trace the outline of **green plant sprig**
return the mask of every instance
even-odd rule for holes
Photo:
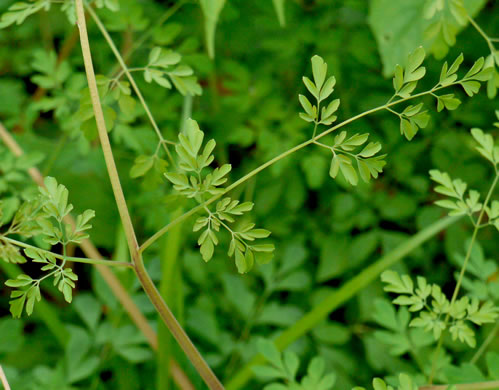
[[[66,261],[93,264],[102,264],[129,267],[134,267],[128,262],[117,262],[106,260],[81,258],[67,256],[66,250],[68,243],[79,243],[88,237],[87,231],[92,227],[90,221],[95,215],[94,210],[87,210],[78,216],[74,227],[64,222],[65,217],[72,211],[73,205],[68,202],[68,189],[51,177],[47,177],[44,182],[45,186],[39,188],[39,197],[33,200],[26,202],[19,208],[6,232],[0,235],[0,252],[4,261],[16,263],[23,263],[27,261],[20,253],[19,248],[24,248],[24,254],[34,262],[44,264],[41,271],[50,271],[38,279],[34,279],[27,275],[21,274],[15,279],[9,279],[5,284],[10,287],[23,288],[11,291],[11,312],[14,317],[19,317],[25,307],[28,315],[32,314],[35,302],[41,300],[40,286],[41,282],[51,277],[55,278],[54,283],[63,294],[67,302],[72,302],[72,290],[78,277],[70,268],[65,268]],[[16,240],[6,236],[14,234],[26,237],[42,236],[44,241],[51,245],[61,244],[63,248],[62,255]],[[56,260],[61,260],[60,264]]]
[[[176,146],[176,150],[179,160],[179,172],[171,172],[165,173],[165,177],[173,184],[173,188],[185,197],[195,200],[203,208],[199,211],[205,211],[207,216],[198,217],[193,226],[193,232],[203,231],[199,237],[198,242],[203,260],[207,262],[213,257],[215,247],[219,242],[217,234],[222,226],[231,236],[228,253],[229,257],[234,256],[236,265],[239,273],[245,273],[251,270],[255,261],[261,264],[271,260],[274,249],[273,244],[253,244],[254,239],[267,238],[271,233],[266,229],[256,229],[254,224],[245,222],[234,228],[230,227],[227,223],[234,223],[236,218],[253,209],[253,202],[240,202],[227,197],[217,202],[214,212],[208,206],[203,204],[206,196],[219,194],[223,192],[222,185],[227,182],[227,176],[231,169],[231,164],[225,164],[205,174],[205,170],[209,168],[214,159],[213,151],[216,145],[215,139],[208,140],[203,149],[204,132],[200,130],[196,121],[188,119],[185,124],[183,132],[179,134],[179,142]]]
[[[458,299],[460,289],[479,230],[487,225],[497,225],[496,220],[499,216],[499,201],[492,202],[492,207],[488,206],[499,179],[499,147],[495,145],[493,137],[478,129],[472,129],[471,133],[478,146],[474,147],[494,168],[494,178],[483,203],[479,203],[480,193],[475,190],[469,190],[467,198],[465,194],[468,185],[460,179],[452,180],[448,174],[435,170],[430,171],[430,178],[437,183],[436,192],[454,199],[439,200],[434,202],[439,206],[450,210],[449,215],[468,215],[474,227],[471,239],[450,301],[445,296],[438,285],[431,285],[427,283],[425,278],[418,277],[417,283],[418,287],[414,290],[414,283],[408,275],[400,276],[392,271],[385,271],[381,278],[387,285],[384,290],[400,294],[392,303],[409,306],[409,311],[422,311],[419,316],[411,321],[410,326],[421,327],[433,332],[434,337],[438,342],[434,353],[429,381],[430,385],[436,373],[436,364],[443,340],[442,336],[445,331],[449,330],[453,338],[465,342],[471,347],[475,347],[476,343],[473,330],[464,322],[469,321],[479,325],[496,321],[499,310],[491,301],[487,301],[480,307],[477,299],[470,299],[466,296]],[[485,224],[481,223],[485,213],[490,221]],[[478,213],[478,218],[474,219],[474,213]],[[431,305],[428,303],[431,296]]]
[[[442,84],[441,82],[431,89],[412,95],[408,95],[361,113],[331,127],[275,157],[251,171],[230,185],[223,189],[220,193],[213,196],[197,206],[178,217],[166,225],[154,234],[141,245],[139,249],[141,253],[149,247],[170,229],[176,225],[202,210],[206,206],[210,205],[235,188],[242,184],[270,166],[308,146],[315,143],[320,139],[333,132],[355,121],[364,117],[393,107],[407,101],[429,95],[437,91],[457,85],[462,84],[463,81],[467,81],[467,75],[462,80],[448,80]],[[315,112],[315,117],[311,114],[311,118],[317,118],[318,111],[316,107]],[[320,121],[312,119],[311,122],[315,121],[314,126],[318,126]],[[314,105],[311,110],[314,115]],[[472,66],[476,69],[478,66]]]
[[[455,304],[461,285],[471,254],[480,226],[483,217],[487,206],[493,193],[499,179],[499,174],[496,172],[495,176],[484,201],[483,206],[477,219],[476,224],[474,228],[469,246],[453,293],[452,298],[450,303],[451,307]],[[440,338],[439,342],[435,351],[432,366],[432,371],[430,377],[430,384],[431,384],[435,374],[436,366],[436,360],[438,359],[438,355],[442,345],[443,338]],[[450,315],[447,313],[444,323],[448,322]]]
[[[430,172],[431,178],[439,184],[434,190],[440,193],[458,199],[458,201],[445,200],[437,201],[437,205],[451,210],[450,213],[455,215],[464,214],[468,214],[472,220],[474,228],[471,238],[456,284],[449,306],[449,310],[446,314],[442,326],[446,330],[448,322],[455,307],[460,289],[471,255],[477,236],[478,232],[481,228],[490,224],[496,226],[495,218],[499,218],[499,202],[496,201],[492,202],[492,207],[488,206],[495,189],[499,180],[499,171],[498,167],[499,159],[499,147],[495,145],[493,137],[485,133],[479,129],[472,129],[471,133],[477,144],[474,148],[494,167],[494,178],[482,204],[479,203],[479,192],[470,189],[468,198],[464,201],[464,194],[467,184],[460,180],[451,180],[448,174],[435,171]],[[433,357],[431,373],[429,379],[431,385],[436,372],[436,363],[442,344],[443,338],[440,337]],[[490,223],[482,224],[482,220],[487,213]],[[472,215],[477,212],[479,213],[476,222],[473,220]]]
[[[464,57],[461,53],[456,59],[449,68],[447,61],[443,64],[438,83],[428,93],[437,100],[437,111],[440,112],[444,109],[451,110],[455,110],[461,104],[460,100],[456,98],[454,94],[437,95],[435,92],[443,88],[454,85],[461,85],[467,95],[471,97],[479,91],[480,82],[488,81],[494,69],[486,66],[484,57],[479,58],[465,75],[459,80],[457,73],[463,61]],[[401,65],[396,65],[393,81],[395,93],[388,101],[388,104],[397,98],[402,99],[409,97],[416,88],[418,83],[426,74],[426,69],[422,64],[425,58],[425,52],[423,48],[419,46],[409,57],[405,69]],[[426,110],[423,110],[424,105],[421,103],[416,105],[409,105],[400,113],[386,106],[386,110],[399,117],[400,121],[400,132],[410,141],[417,133],[420,128],[425,128],[430,120]]]
[[[491,301],[487,301],[480,306],[477,298],[470,299],[466,296],[451,303],[437,284],[428,284],[424,277],[417,277],[417,289],[409,275],[400,275],[393,271],[385,271],[381,276],[381,280],[386,283],[385,290],[394,293],[399,294],[397,298],[393,300],[394,305],[409,306],[409,312],[420,312],[418,316],[410,322],[409,326],[422,328],[426,331],[432,331],[435,340],[439,340],[445,330],[449,330],[453,340],[459,339],[461,342],[465,342],[472,348],[476,347],[475,333],[465,322],[470,322],[480,326],[485,323],[493,323],[499,316],[499,310]],[[453,319],[450,323],[442,317]]]

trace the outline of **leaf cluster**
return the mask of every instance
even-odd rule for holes
[[[380,277],[386,285],[383,290],[400,295],[392,301],[395,305],[408,306],[409,312],[419,312],[419,316],[411,320],[409,326],[422,328],[426,331],[431,332],[436,340],[440,338],[444,330],[448,329],[452,335],[452,339],[464,342],[474,349],[476,344],[475,333],[468,323],[472,323],[480,326],[485,323],[493,323],[499,316],[499,309],[491,301],[487,301],[481,305],[478,299],[465,296],[452,302],[446,297],[439,285],[435,284],[429,284],[424,277],[417,277],[417,287],[408,275],[400,275],[393,271],[385,271]],[[452,320],[447,322],[447,316]]]
[[[246,221],[233,228],[226,224],[235,223],[235,218],[253,209],[253,202],[241,203],[228,197],[217,202],[213,211],[204,203],[208,196],[222,195],[226,192],[222,185],[227,182],[227,175],[231,169],[231,164],[225,164],[212,170],[208,171],[215,158],[212,153],[216,145],[215,140],[209,140],[202,150],[204,134],[200,129],[196,121],[189,119],[186,124],[185,133],[179,133],[179,142],[176,147],[181,173],[173,172],[165,173],[165,177],[172,183],[175,190],[186,197],[195,199],[198,203],[203,204],[203,208],[207,215],[197,219],[193,227],[194,232],[203,230],[198,239],[201,255],[205,261],[209,261],[213,256],[215,247],[219,242],[217,235],[221,226],[230,233],[231,237],[228,252],[229,257],[234,256],[236,265],[239,273],[245,273],[251,270],[255,262],[263,264],[271,260],[274,249],[273,244],[252,244],[255,239],[267,238],[270,234],[269,230],[255,228],[255,224]]]

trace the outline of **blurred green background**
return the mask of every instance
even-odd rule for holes
[[[491,130],[498,104],[483,88],[477,96],[469,99],[461,89],[455,91],[463,103],[456,111],[437,113],[433,100],[425,98],[432,119],[410,143],[400,135],[398,119],[386,112],[366,117],[346,127],[349,133],[366,132],[382,144],[388,160],[380,179],[351,188],[341,175],[334,181],[328,175],[330,156],[321,149],[309,147],[272,166],[234,191],[232,197],[256,202],[252,217],[258,225],[271,230],[276,252],[274,261],[241,277],[226,253],[229,239],[222,240],[209,264],[201,259],[190,219],[159,241],[145,254],[149,271],[182,324],[220,378],[227,383],[255,354],[258,337],[272,338],[292,325],[326,296],[414,234],[446,214],[431,203],[439,197],[431,189],[428,171],[436,167],[485,192],[493,172],[473,150],[468,130],[475,127]],[[424,1],[286,0],[280,24],[273,1],[227,0],[216,27],[214,60],[206,54],[204,17],[198,1],[119,0],[119,10],[96,9],[121,51],[126,51],[145,35],[145,42],[132,53],[128,65],[141,67],[154,45],[180,52],[183,62],[192,67],[202,89],[202,96],[184,97],[179,92],[146,83],[138,72],[135,77],[166,139],[176,140],[185,113],[197,120],[208,138],[216,139],[216,164],[232,163],[231,182],[285,150],[309,138],[313,128],[299,118],[298,93],[305,93],[301,75],[311,76],[310,59],[315,53],[323,57],[337,81],[333,98],[341,98],[339,121],[385,103],[393,93],[391,70],[421,44],[431,53],[426,62],[427,76],[419,83],[422,91],[437,83],[443,60],[451,62],[462,52],[466,58],[463,67],[469,68],[478,57],[489,55],[487,44],[470,25],[458,33],[455,44],[447,48],[442,38],[428,38],[427,28],[436,21],[424,19]],[[74,120],[86,82],[75,28],[55,4],[49,9],[29,17],[24,24],[0,30],[0,119],[45,175],[54,176],[68,188],[77,212],[90,208],[97,212],[90,238],[106,256],[126,261],[127,249],[96,133]],[[80,277],[73,304],[67,306],[60,295],[49,292],[32,317],[13,321],[8,312],[9,289],[0,291],[0,360],[14,389],[174,389],[165,361],[175,358],[197,389],[203,386],[174,342],[160,328],[160,367],[156,356],[93,266],[74,265]],[[421,373],[415,361],[429,360],[425,348],[397,356],[375,333],[384,326],[376,322],[375,311],[387,297],[376,280],[289,347],[305,361],[318,354],[325,359],[327,371],[337,373],[336,389],[370,384],[372,376],[392,376],[402,372]],[[175,195],[167,181],[153,168],[143,177],[131,178],[129,172],[137,155],[153,155],[158,140],[138,104],[132,117],[118,112],[110,134],[125,193],[141,243],[178,214],[194,205]],[[457,254],[462,254],[472,228],[462,220],[417,249],[395,266],[399,271],[420,274],[452,291]],[[0,143],[0,198],[18,200],[34,189],[27,175],[20,171],[23,179],[8,180],[10,152]],[[111,74],[117,62],[95,24],[88,20],[90,39],[97,74]],[[499,36],[499,5],[494,1],[473,0],[465,3],[489,36]],[[461,381],[485,379],[488,371],[455,369],[473,353],[452,343],[446,365],[446,377]],[[153,327],[158,328],[156,314],[131,271],[115,272]],[[499,243],[496,230],[486,229],[479,236],[484,258],[497,261]],[[57,80],[56,71],[44,52],[57,52],[74,40],[65,62],[68,75]],[[42,74],[56,79],[41,100],[34,99]],[[1,261],[0,285],[14,268]],[[244,389],[262,388],[262,382],[254,378]],[[178,8],[164,24],[157,22],[174,7]],[[35,276],[39,267],[29,264],[22,268]],[[13,3],[0,0],[0,13]],[[499,352],[499,341],[492,342],[490,350]],[[64,337],[52,330],[65,328]],[[162,264],[171,264],[169,275]],[[57,323],[50,331],[50,318]]]

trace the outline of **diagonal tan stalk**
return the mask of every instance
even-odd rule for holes
[[[132,260],[136,273],[143,288],[164,322],[198,372],[210,389],[223,389],[222,385],[211,369],[204,360],[194,345],[176,319],[162,298],[160,294],[147,272],[139,248],[137,240],[117,171],[106,127],[101,104],[99,97],[86,25],[83,0],[75,0],[78,26],[80,33],[80,40],[86,73],[100,140],[107,168],[116,202],[124,229]]]
[[[471,364],[475,364],[477,362],[487,349],[491,343],[495,338],[499,330],[499,319],[485,340],[480,347],[475,353],[470,361]]]
[[[0,384],[1,382],[5,390],[10,390],[10,387],[4,372],[2,367],[0,364]]]
[[[153,350],[158,350],[158,341],[156,333],[114,273],[105,265],[97,264],[95,266],[97,270],[137,327],[144,335],[147,341]],[[170,370],[174,380],[181,390],[193,390],[194,388],[186,375],[176,361],[170,358]],[[14,155],[20,156],[25,153],[0,122],[0,138]],[[82,250],[88,258],[99,259],[104,259],[93,243],[88,238],[79,243]],[[34,182],[43,187],[44,186],[43,177],[37,168],[33,167],[28,169],[28,173]],[[75,223],[74,219],[69,214],[64,221],[74,227]]]

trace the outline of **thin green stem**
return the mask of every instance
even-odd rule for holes
[[[315,138],[319,122],[320,108],[320,102],[317,98],[317,117],[314,122],[314,127],[313,131],[312,138]]]
[[[167,155],[174,165],[174,161],[163,136],[143,96],[125,62],[109,33],[100,19],[91,6],[86,5],[86,9],[96,24],[107,42],[111,50],[115,56],[123,71],[126,75],[132,87],[143,107],[153,128],[162,144]]]
[[[147,69],[146,67],[137,67],[133,68],[127,68],[128,72],[132,73],[133,72],[143,71]],[[122,69],[113,79],[114,82],[118,82],[121,77],[126,73],[125,70]]]
[[[201,204],[188,211],[162,228],[141,245],[139,250],[141,254],[145,250],[166,232],[177,224],[185,220],[191,216],[202,210],[204,206],[211,204],[232,190],[272,165],[285,158],[304,148],[330,133],[359,119],[369,115],[396,105],[409,100],[431,94],[432,92],[458,84],[456,82],[447,86],[434,87],[430,90],[426,91],[389,103],[383,105],[364,112],[348,119],[332,127],[302,143],[284,152],[256,168],[227,187],[219,194],[215,195]]]
[[[154,26],[150,27],[134,44],[131,50],[125,58],[126,60],[130,57],[132,53],[144,44],[150,37],[153,33],[155,28],[163,24],[170,18],[184,5],[189,2],[186,0],[180,0],[175,4],[165,11],[165,13],[155,22]]]
[[[89,264],[100,264],[108,266],[126,267],[133,268],[133,264],[129,262],[117,261],[112,260],[94,259],[75,257],[70,257],[52,252],[47,250],[41,249],[35,246],[3,236],[0,236],[0,240],[6,241],[19,247],[28,248],[50,255],[58,259],[62,260],[66,260],[72,262],[84,263]]]
[[[146,270],[139,248],[135,233],[122,188],[113,155],[105,122],[97,86],[95,74],[93,67],[91,50],[88,37],[83,0],[75,0],[78,26],[80,33],[80,39],[86,74],[100,141],[117,206],[124,229],[134,268],[141,285],[164,322],[208,387],[213,390],[222,390],[223,386],[200,354],[163,299]],[[98,16],[90,9],[91,14]]]
[[[496,50],[494,44],[493,46],[493,41],[481,28],[470,15],[467,14],[468,19],[471,24],[485,40],[490,50],[492,55],[494,56]]]
[[[499,320],[498,322],[497,320],[495,325],[489,334],[480,347],[473,356],[471,360],[470,361],[471,364],[475,364],[480,358],[487,349],[496,336],[499,330]]]
[[[487,194],[483,204],[473,231],[470,243],[468,247],[466,255],[451,299],[450,307],[453,307],[457,298],[467,266],[471,256],[472,251],[479,229],[480,224],[485,212],[485,210],[490,200],[499,179],[499,175],[496,170],[496,174]],[[431,373],[429,379],[429,383],[432,384],[436,371],[436,366],[441,348],[443,343],[443,333],[440,338],[433,356]],[[447,325],[451,314],[448,312],[445,317],[444,324]]]
[[[397,112],[396,111],[389,108],[387,108],[388,111],[399,117],[401,117],[401,114]],[[433,96],[433,93],[432,94]]]
[[[322,147],[331,151],[334,151],[334,148],[333,147],[317,141],[314,141],[314,145],[315,144],[321,147]]]

